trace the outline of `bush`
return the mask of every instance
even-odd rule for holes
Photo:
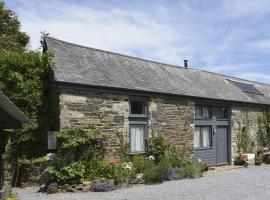
[[[171,147],[168,152],[168,155],[167,156],[171,165],[173,166],[171,167],[184,167],[185,163],[189,160],[190,160],[183,151],[179,150],[175,147]]]
[[[193,178],[202,176],[201,168],[199,164],[197,162],[190,160],[186,162],[184,167],[185,171],[185,177],[189,178]]]
[[[135,173],[139,174],[144,172],[147,168],[149,168],[153,167],[154,163],[149,159],[148,159],[143,156],[139,155],[135,155],[132,160],[133,161],[133,165]]]
[[[155,163],[158,164],[164,156],[167,148],[167,146],[165,142],[165,140],[163,136],[156,136],[158,137],[154,137],[150,138],[149,143],[149,148],[147,154],[147,156],[154,156],[155,160]]]
[[[56,154],[53,159],[51,165],[47,168],[46,172],[47,178],[45,175],[44,180],[48,183],[54,182],[61,183],[78,182],[86,177],[88,173],[96,173],[95,167],[96,167],[98,162],[104,158],[106,151],[105,147],[106,143],[105,138],[100,134],[100,130],[91,125],[87,126],[80,126],[69,129],[67,132],[60,132],[57,134],[62,143],[61,147]]]
[[[153,166],[149,168],[146,169],[143,174],[143,179],[144,179],[146,184],[157,183],[161,183],[166,179],[168,171],[169,164],[167,159],[163,158],[157,166]]]
[[[81,181],[85,176],[86,172],[86,168],[85,163],[81,162],[75,162],[68,165],[66,165],[59,169],[55,167],[51,166],[49,166],[46,170],[46,171],[49,175],[49,181],[51,182],[55,182],[63,184],[64,183],[76,183],[81,182]]]

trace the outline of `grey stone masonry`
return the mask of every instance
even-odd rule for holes
[[[101,127],[110,124],[109,128],[103,128],[102,133],[110,136],[109,143],[110,147],[116,147],[120,144],[116,136],[116,132],[124,133],[125,143],[129,143],[129,99],[128,95],[99,92],[87,91],[81,91],[69,89],[62,89],[60,93],[60,128],[63,129],[80,124],[94,124]],[[171,100],[159,98],[151,98],[148,99],[149,127],[149,137],[160,134],[164,135],[167,141],[171,141],[191,154],[193,153],[194,114],[195,110],[193,102],[182,100]]]
[[[237,144],[237,135],[242,128],[248,124],[248,133],[250,141],[251,148],[250,149],[251,153],[255,153],[256,148],[257,146],[257,142],[256,138],[258,129],[258,117],[262,115],[263,111],[263,107],[247,106],[233,106],[232,108],[231,121],[231,137],[232,145],[231,143],[232,151],[232,158],[234,158],[237,154],[239,150],[238,151]]]
[[[1,191],[0,189],[0,199],[2,199],[6,197],[12,190],[12,185],[11,187],[12,181],[12,166],[10,162],[9,164],[9,162],[6,155],[2,155],[3,159],[3,163],[4,177],[3,187]]]
[[[168,142],[171,142],[182,149],[191,154],[193,153],[193,148],[194,126],[195,106],[194,102],[183,100],[172,100],[157,98],[151,98],[149,102],[149,113],[150,135],[156,135],[160,134],[164,135]]]
[[[116,132],[120,132],[126,136],[128,135],[128,123],[129,107],[128,96],[125,95],[111,94],[99,92],[91,92],[66,90],[61,92],[60,97],[60,129],[63,129],[81,124],[93,124],[97,126],[102,127],[102,133],[109,136],[109,143],[110,147],[118,146],[118,140],[116,136]],[[127,142],[129,138],[125,137],[125,142]]]

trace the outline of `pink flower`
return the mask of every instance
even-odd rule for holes
[[[118,163],[118,159],[116,157],[112,156],[111,155],[108,159],[108,163],[112,165],[113,164],[114,164]]]

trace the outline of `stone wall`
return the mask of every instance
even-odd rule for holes
[[[109,142],[110,147],[118,146],[118,140],[116,136],[116,132],[120,132],[127,136],[128,132],[128,124],[129,106],[128,97],[125,95],[112,94],[97,92],[90,92],[80,91],[66,90],[61,92],[60,97],[60,129],[63,129],[81,124],[94,124],[97,126],[103,127],[110,124],[110,127],[104,128],[102,129],[102,133],[110,137]],[[126,142],[129,140],[125,137]]]
[[[11,192],[12,188],[11,186],[12,182],[12,164],[8,162],[7,157],[7,156],[3,154],[2,156],[3,158],[3,165],[4,175],[4,179],[2,191],[0,191],[0,199],[4,198]]]
[[[118,140],[116,136],[116,131],[123,133],[125,137],[125,143],[128,143],[129,139],[129,123],[128,119],[129,115],[129,103],[127,95],[103,93],[104,92],[77,91],[64,89],[60,95],[60,128],[63,129],[80,124],[94,124],[98,126],[103,126],[110,123],[112,127],[103,129],[102,133],[109,135],[110,137],[109,145],[112,147],[118,146]],[[188,101],[178,100],[170,100],[158,98],[149,98],[148,104],[149,114],[149,136],[160,134],[162,134],[166,137],[168,141],[174,141],[179,146],[191,153],[193,152],[194,115],[195,110],[194,105],[195,104]]]
[[[193,153],[193,148],[194,126],[195,106],[194,102],[192,102],[181,100],[172,100],[157,98],[151,98],[149,102],[149,125],[150,135],[163,134],[167,138],[168,142],[172,142],[187,152],[191,154]]]
[[[258,117],[262,115],[263,111],[263,108],[259,107],[243,106],[233,106],[232,108],[231,121],[231,130],[232,150],[232,158],[234,158],[237,154],[238,150],[237,145],[237,135],[242,128],[248,124],[249,124],[248,133],[250,140],[251,147],[253,147],[253,151],[257,150],[256,149],[256,143],[257,145],[256,137],[258,129]]]

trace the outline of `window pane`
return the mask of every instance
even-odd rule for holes
[[[209,112],[209,108],[207,107],[202,107],[202,117],[205,118],[209,118],[210,117]]]
[[[57,138],[54,132],[50,131],[48,131],[48,149],[50,150],[58,148],[57,147]]]
[[[202,113],[201,110],[202,112],[201,106],[196,106],[195,111],[195,117],[198,117],[196,118],[201,117],[202,117]]]
[[[211,131],[210,127],[202,127],[202,147],[210,147],[211,145],[210,146],[211,138],[211,134],[210,129]]]
[[[226,107],[219,107],[218,110],[218,114],[217,115],[218,119],[227,119],[228,117],[228,108]]]
[[[132,128],[131,126],[130,140],[130,144],[131,148],[130,148],[132,153],[139,152],[144,152],[145,150],[144,137],[145,131],[145,127],[141,126],[133,126]]]
[[[145,102],[143,101],[131,101],[131,114],[145,114]]]
[[[195,129],[194,140],[194,146],[195,148],[200,147],[200,127],[196,127]]]

